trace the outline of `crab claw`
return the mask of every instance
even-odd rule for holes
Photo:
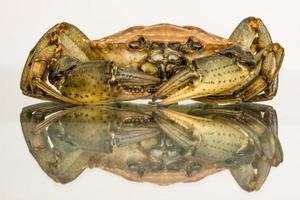
[[[116,82],[124,86],[128,85],[129,86],[136,86],[153,85],[159,83],[161,80],[158,78],[154,76],[146,74],[146,73],[135,70],[129,69],[129,68],[113,66],[113,67],[110,68],[111,77],[110,80],[111,83]]]
[[[82,62],[72,57],[66,57],[61,58],[51,70],[49,76],[50,83],[56,87],[63,95],[86,104],[109,103],[130,100],[147,97],[152,94],[161,81],[159,78],[131,68],[129,67],[116,66],[111,62],[107,60],[101,60]]]
[[[59,83],[63,77],[74,70],[79,70],[79,73],[84,73],[89,67],[93,70],[101,70],[104,77],[101,78],[106,79],[111,83],[115,83],[116,82],[123,85],[132,85],[132,86],[136,85],[138,86],[143,85],[156,84],[160,82],[160,79],[154,76],[147,74],[143,72],[128,68],[119,66],[115,66],[111,61],[105,60],[90,61],[86,62],[82,62],[74,57],[65,56],[60,59],[57,62],[52,68],[49,75],[49,81],[55,85]]]
[[[153,137],[159,134],[160,133],[158,129],[157,128],[149,127],[145,127],[141,126],[143,127],[126,127],[122,128],[118,134],[115,134],[112,139],[112,145],[115,147],[121,147],[128,146]]]
[[[219,94],[230,93],[234,88],[238,87],[243,84],[245,84],[246,80],[251,78],[250,74],[251,70],[244,63],[237,61],[237,59],[222,55],[215,55],[213,56],[209,56],[193,60],[192,66],[181,71],[176,74],[157,91],[153,96],[153,100],[160,98],[165,98],[159,103],[162,105],[167,105],[179,102],[179,101],[201,97]]]
[[[199,74],[191,67],[178,72],[175,76],[174,76],[167,82],[153,95],[152,100],[155,101],[155,100],[163,98],[170,95],[171,94],[175,91],[189,84],[192,80],[197,79],[199,78]]]
[[[182,120],[180,125],[180,121],[176,121],[176,112],[172,112],[172,110],[164,109],[159,109],[161,110],[157,111],[153,114],[154,118],[155,121],[158,125],[163,131],[166,134],[171,138],[179,145],[185,149],[188,150],[193,150],[198,142],[199,142],[198,139],[193,138],[192,131],[192,127],[185,120],[186,116],[183,117],[177,120],[183,119]],[[172,117],[173,113],[175,115],[173,119]]]

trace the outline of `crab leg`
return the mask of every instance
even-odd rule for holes
[[[262,75],[256,79],[252,85],[248,87],[241,91],[239,98],[245,101],[256,101],[269,100],[273,98],[276,94],[278,85],[278,73],[281,66],[284,55],[284,49],[277,43],[273,43],[270,35],[266,27],[263,23],[261,19],[252,17],[250,17],[243,20],[236,28],[231,35],[229,39],[234,40],[245,46],[249,47],[251,49],[255,52],[257,52],[255,56],[256,63],[261,62]]]
[[[238,42],[244,46],[250,47],[253,49],[257,49],[257,48],[261,49],[266,47],[273,42],[270,35],[267,29],[263,23],[261,19],[253,17],[249,17],[240,22],[240,23],[232,33],[229,39]]]
[[[34,86],[35,86],[48,95],[45,95],[50,97],[49,99],[55,98],[53,99],[55,99],[63,102],[72,104],[77,105],[82,105],[82,103],[71,98],[66,97],[62,96],[62,95],[47,84],[40,79],[38,78],[34,78],[32,82]]]
[[[271,168],[271,164],[266,161],[259,159],[261,158],[256,158],[255,163],[256,164],[246,164],[235,167],[230,169],[230,171],[232,175],[240,186],[247,191],[259,190],[267,178]]]
[[[283,59],[284,51],[282,47],[276,43],[273,44],[270,35],[265,26],[260,19],[251,17],[244,20],[239,24],[230,37],[229,39],[237,42],[245,48],[240,50],[234,46],[225,49],[225,53],[221,51],[220,55],[201,58],[194,60],[194,68],[198,75],[196,76],[189,72],[189,76],[184,75],[191,69],[186,69],[176,75],[161,88],[157,92],[154,96],[154,100],[168,96],[160,104],[167,105],[186,99],[191,99],[202,100],[208,102],[222,102],[256,101],[272,99],[276,95],[278,80],[278,73]],[[230,77],[226,76],[223,69],[227,67],[226,59],[221,55],[232,57],[232,67],[228,68]],[[242,70],[250,66],[255,67],[253,71],[247,74],[247,70]],[[241,67],[241,70],[235,69],[234,65]],[[221,62],[216,61],[217,56]],[[249,55],[253,54],[253,60]],[[208,57],[210,60],[205,61]],[[250,54],[249,49],[252,51]],[[189,85],[187,83],[189,79]],[[179,88],[180,90],[176,92]]]
[[[276,95],[278,87],[278,73],[280,69],[284,55],[284,50],[279,44],[275,43],[271,44],[260,51],[256,56],[256,60],[261,60],[262,65],[261,78],[264,82],[263,85],[264,85],[261,90],[255,90],[253,94],[251,95],[247,94],[247,92],[242,91],[242,93],[241,94],[246,96],[245,100],[250,101],[257,101],[270,100]]]
[[[43,170],[52,178],[56,181],[65,183],[70,181],[74,179],[83,171],[83,167],[82,167],[85,163],[74,165],[74,161],[75,161],[80,157],[84,158],[81,150],[70,152],[69,157],[70,159],[65,160],[61,160],[61,156],[60,152],[56,149],[51,147],[49,143],[48,137],[46,129],[42,129],[38,130],[40,134],[37,134],[36,130],[36,126],[44,121],[46,116],[61,110],[68,109],[70,105],[54,103],[42,103],[38,104],[24,108],[20,116],[21,123],[25,139],[31,153],[35,158]],[[74,173],[70,174],[66,173],[66,171],[71,171]],[[67,167],[71,167],[67,170],[66,169]]]
[[[283,161],[283,154],[281,146],[277,136],[277,122],[276,111],[271,108],[272,107],[266,106],[249,104],[246,106],[257,113],[252,116],[244,117],[240,118],[243,119],[244,123],[242,126],[250,128],[250,132],[254,133],[258,137],[261,148],[261,152],[259,152],[252,163],[241,165],[230,169],[231,173],[235,179],[241,187],[248,191],[259,190],[265,181],[271,169],[271,166],[276,166]],[[253,134],[251,137],[253,138]]]
[[[37,56],[36,54],[34,60],[31,56],[29,57],[23,72],[21,82],[21,88],[24,94],[26,95],[43,99],[48,99],[52,100],[55,99],[60,101],[77,105],[81,103],[74,100],[63,96],[51,87],[45,82],[44,74],[48,67],[48,65],[51,61],[51,60],[54,55],[56,47],[55,44],[41,49]],[[30,65],[31,69],[28,68]],[[45,93],[45,95],[42,94]]]
[[[276,44],[271,44],[263,49],[255,55],[255,59],[261,69],[261,74],[255,78],[252,83],[239,91],[236,91],[234,95],[230,95],[219,97],[221,96],[214,96],[195,98],[195,100],[203,102],[212,103],[219,103],[223,101],[226,102],[238,102],[245,101],[254,102],[268,100],[272,99],[276,94],[278,86],[278,74],[282,61],[284,54],[284,50],[279,44],[275,43]]]
[[[22,75],[20,85],[22,92],[26,95],[42,99],[56,100],[68,103],[77,104],[83,104],[69,97],[65,97],[58,92],[53,88],[46,83],[47,79],[47,75],[52,64],[63,55],[73,56],[83,61],[87,61],[95,57],[89,47],[89,41],[87,37],[79,30],[71,24],[64,23],[60,23],[55,26],[48,31],[40,40],[30,53],[25,65]]]

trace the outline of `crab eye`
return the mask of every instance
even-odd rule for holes
[[[135,49],[140,49],[144,46],[146,42],[144,38],[145,37],[140,37],[138,40],[130,42],[129,45],[130,48]]]
[[[187,42],[187,47],[191,48],[193,50],[199,51],[200,50],[204,47],[203,46],[201,43],[193,41],[190,37]]]

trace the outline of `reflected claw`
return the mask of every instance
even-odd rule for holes
[[[197,139],[193,138],[192,132],[193,128],[192,123],[190,123],[194,120],[188,115],[181,113],[178,114],[177,112],[169,109],[160,108],[157,112],[153,113],[153,116],[156,123],[163,131],[163,132],[171,138],[178,144],[182,147],[187,150],[190,150],[194,148],[197,144],[201,142],[200,138]]]
[[[118,133],[118,134],[112,136],[112,142],[111,142],[113,147],[121,147],[128,146],[153,137],[159,134],[160,132],[158,129],[149,127],[150,128],[144,127],[123,127]]]

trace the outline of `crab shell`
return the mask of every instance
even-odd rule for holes
[[[91,41],[91,47],[104,59],[111,60],[118,65],[125,66],[131,65],[132,66],[137,66],[146,60],[150,53],[148,49],[143,47],[136,50],[129,47],[131,43],[144,39],[146,43],[150,43],[165,44],[166,47],[171,46],[168,44],[176,44],[185,45],[190,40],[191,40],[202,45],[201,49],[196,51],[191,49],[185,51],[184,57],[190,62],[195,58],[202,57],[213,53],[219,49],[225,48],[235,43],[234,41],[230,41],[221,37],[214,35],[194,26],[180,26],[164,23],[150,26],[135,26],[99,40]]]
[[[139,182],[148,182],[159,185],[168,185],[177,183],[182,182],[194,182],[202,179],[208,176],[216,173],[226,169],[213,163],[204,161],[200,159],[196,159],[186,158],[186,163],[197,163],[201,166],[198,170],[193,170],[191,174],[187,174],[186,169],[168,170],[146,170],[143,172],[136,170],[130,170],[127,165],[132,162],[143,164],[148,163],[151,158],[140,145],[133,145],[130,147],[124,147],[113,150],[115,151],[111,154],[107,154],[91,159],[89,166],[99,168],[121,176],[129,180]]]

